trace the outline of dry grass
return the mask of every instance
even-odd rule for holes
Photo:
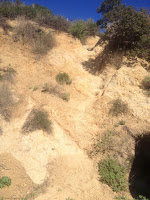
[[[21,41],[26,44],[30,45],[33,53],[35,54],[42,55],[47,54],[49,50],[51,50],[55,44],[55,41],[51,33],[50,32],[48,33],[44,32],[40,27],[36,26],[30,22],[28,21],[21,21],[23,22],[19,22],[17,26],[14,29],[14,33],[13,37],[14,41]]]
[[[127,113],[128,109],[128,107],[126,103],[124,103],[121,99],[117,99],[111,102],[112,103],[112,107],[110,108],[109,113],[113,115],[114,116],[118,116],[118,115]]]
[[[33,109],[29,115],[27,120],[22,128],[22,133],[27,133],[32,132],[36,130],[42,130],[48,132],[46,133],[51,133],[52,131],[52,123],[50,119],[49,121],[49,117],[47,112],[43,110],[41,110]]]
[[[11,116],[11,109],[14,104],[14,100],[12,94],[12,93],[9,87],[6,83],[5,83],[1,85],[0,90],[0,113],[5,119],[5,120],[9,121],[9,120]]]

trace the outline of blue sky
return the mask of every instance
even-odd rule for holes
[[[100,18],[100,14],[97,14],[96,11],[97,7],[101,4],[103,0],[24,0],[22,1],[28,4],[37,3],[45,6],[52,10],[54,14],[59,15],[61,15],[67,18],[69,18],[69,20],[77,19],[81,19],[81,18],[85,20],[88,18],[91,18],[95,20],[96,21]],[[150,0],[123,0],[123,3],[126,3],[127,5],[131,5],[137,8],[138,7],[146,7],[150,8]]]

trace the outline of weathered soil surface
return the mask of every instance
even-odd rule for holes
[[[13,83],[8,83],[13,93],[14,97],[16,103],[12,109],[12,116],[8,123],[1,115],[0,120],[1,122],[0,127],[2,131],[0,138],[0,177],[5,176],[11,177],[12,181],[11,186],[0,189],[0,197],[7,199],[25,199],[48,200],[52,199],[57,200],[65,200],[70,197],[75,200],[112,200],[116,194],[106,185],[101,183],[97,168],[97,164],[104,155],[96,152],[95,146],[105,131],[112,128],[120,120],[125,120],[126,124],[126,128],[115,128],[118,133],[115,137],[118,145],[114,151],[117,152],[121,150],[122,156],[117,158],[121,160],[127,157],[126,152],[134,156],[134,141],[130,133],[136,135],[142,133],[150,129],[150,99],[143,92],[140,86],[141,81],[148,73],[138,61],[133,67],[127,67],[127,63],[124,63],[118,71],[114,66],[108,65],[104,71],[99,75],[91,75],[81,64],[90,58],[94,58],[102,51],[103,47],[97,47],[91,51],[87,51],[96,44],[99,38],[89,38],[86,45],[82,45],[79,41],[64,33],[52,32],[56,40],[56,45],[48,54],[43,57],[38,57],[32,54],[28,46],[13,41],[10,35],[4,35],[2,30],[0,33],[0,69],[3,70],[11,67],[16,71]],[[29,114],[35,108],[41,108],[47,111],[53,124],[53,131],[50,135],[41,130],[35,131],[26,135],[22,134],[22,128]],[[72,80],[72,84],[61,86],[60,90],[70,93],[70,99],[67,103],[57,96],[50,94],[41,92],[45,83],[56,86],[55,76],[60,72],[64,72],[68,73]],[[128,104],[129,110],[128,114],[117,117],[113,117],[109,115],[110,102],[116,98],[120,98]],[[0,84],[4,84],[2,80]]]

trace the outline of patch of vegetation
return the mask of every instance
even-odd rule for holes
[[[3,79],[3,77],[0,73],[0,81],[4,80]]]
[[[68,200],[75,200],[69,197],[65,199]]]
[[[118,116],[118,115],[127,113],[128,109],[128,107],[126,103],[124,103],[121,99],[117,99],[113,101],[112,102],[112,106],[109,111],[109,113],[113,115],[114,116]]]
[[[33,91],[36,91],[38,88],[36,85],[33,89]]]
[[[22,132],[25,133],[32,132],[36,130],[42,130],[48,132],[46,133],[51,133],[52,131],[52,123],[50,119],[49,121],[49,117],[47,112],[46,111],[34,109],[34,111],[33,109],[29,115],[27,120],[22,128]]]
[[[69,85],[73,82],[72,81],[70,77],[67,73],[63,72],[65,73],[58,73],[60,74],[56,75],[56,79],[57,83],[59,83],[61,85],[65,84]]]
[[[104,0],[97,10],[98,12],[102,14],[102,18],[96,23],[103,29],[106,29],[105,39],[108,41],[108,46],[109,50],[114,52],[118,51],[130,57],[134,57],[137,56],[141,58],[143,58],[149,61],[150,61],[150,47],[149,49],[150,41],[150,34],[149,36],[150,28],[150,17],[149,12],[143,9],[140,9],[140,11],[135,10],[132,6],[127,6],[124,4],[122,4],[122,0],[111,0],[113,1]]]
[[[0,128],[0,135],[2,135],[3,131],[1,127]]]
[[[150,76],[146,76],[142,81],[141,85],[144,90],[146,91],[147,96],[150,96]]]
[[[139,195],[138,199],[134,199],[137,200],[148,200],[150,199],[144,196],[140,195]]]
[[[126,171],[124,167],[117,162],[119,161],[110,158],[106,158],[100,162],[98,166],[99,166],[99,171],[101,178],[102,182],[110,186],[113,190],[113,191],[118,192],[126,190],[127,185],[126,176]]]
[[[14,104],[14,101],[12,93],[10,89],[7,84],[6,85],[5,83],[1,85],[0,88],[0,113],[5,119],[5,120],[9,121],[9,120],[11,116],[11,109]]]
[[[115,197],[115,200],[130,200],[126,197],[122,196],[119,196]]]
[[[21,16],[25,16],[25,18],[34,20],[36,22],[40,24],[38,25],[45,25],[49,27],[59,31],[63,31],[68,32],[71,24],[71,22],[61,16],[57,16],[52,13],[52,11],[47,8],[43,6],[37,5],[39,4],[26,5],[20,1],[19,0],[15,1],[8,0],[6,1],[1,1],[0,4],[0,16],[2,17],[14,19],[17,17]]]
[[[0,188],[4,188],[5,186],[9,187],[11,184],[11,179],[9,177],[5,176],[1,178],[0,179]]]
[[[44,32],[43,30],[36,26],[31,23],[32,22],[26,21],[21,21],[14,29],[14,33],[13,37],[14,41],[20,41],[20,40],[27,44],[31,46],[32,52],[35,54],[43,55],[48,53],[48,51],[52,49],[55,44],[55,41],[51,33],[50,32],[48,33]]]
[[[88,19],[86,22],[82,20],[78,20],[74,21],[70,29],[70,33],[75,37],[79,39],[83,44],[88,36],[93,36],[97,35],[98,31],[98,27],[95,22],[91,19]]]
[[[70,97],[70,94],[65,92],[66,93],[61,93],[61,96],[60,97],[65,101],[69,101]]]
[[[114,146],[113,141],[113,136],[116,134],[114,130],[106,130],[108,131],[104,132],[104,136],[102,137],[101,142],[98,143],[98,147],[100,152],[104,153],[108,152],[107,153],[111,151],[112,150]]]

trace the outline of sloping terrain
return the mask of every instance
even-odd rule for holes
[[[101,158],[102,154],[94,154],[93,146],[105,130],[112,128],[121,119],[125,120],[126,124],[133,133],[137,134],[150,129],[150,98],[146,97],[142,90],[139,86],[142,79],[149,73],[137,62],[136,67],[128,67],[125,63],[118,71],[114,67],[108,65],[101,75],[95,76],[91,74],[83,68],[82,63],[90,58],[95,58],[102,49],[102,47],[97,47],[91,51],[87,51],[94,46],[100,38],[89,38],[86,45],[83,46],[78,40],[71,37],[70,35],[53,31],[53,35],[56,41],[56,45],[47,55],[40,57],[33,55],[28,47],[12,40],[11,36],[4,35],[2,30],[0,33],[0,68],[2,72],[12,67],[15,71],[12,83],[8,81],[0,81],[1,86],[5,82],[11,89],[15,103],[12,108],[12,115],[9,122],[0,116],[2,133],[0,136],[0,161],[6,168],[0,170],[0,176],[7,175],[12,176],[7,171],[9,163],[17,163],[10,166],[12,171],[16,169],[16,175],[13,171],[12,185],[4,190],[0,190],[0,197],[9,198],[25,199],[26,195],[30,200],[34,196],[36,200],[63,199],[71,198],[77,200],[88,200],[113,199],[114,194],[110,188],[99,181],[97,163]],[[26,135],[22,133],[22,128],[32,110],[35,109],[45,109],[48,113],[53,125],[53,131],[50,135],[41,130],[35,131]],[[114,117],[110,117],[109,112],[110,102],[116,98],[120,98],[129,104],[129,112],[126,116]],[[46,83],[52,86],[58,86],[62,92],[66,92],[70,94],[70,100],[67,102],[60,98],[56,95],[42,92],[43,88]],[[61,72],[67,72],[72,80],[72,84],[59,86],[55,79],[56,75]],[[125,137],[128,145],[130,141],[127,134]],[[125,131],[116,128],[120,133],[125,134]],[[130,144],[134,145],[133,140]],[[25,184],[23,193],[22,188]],[[133,148],[131,153],[134,154]]]

